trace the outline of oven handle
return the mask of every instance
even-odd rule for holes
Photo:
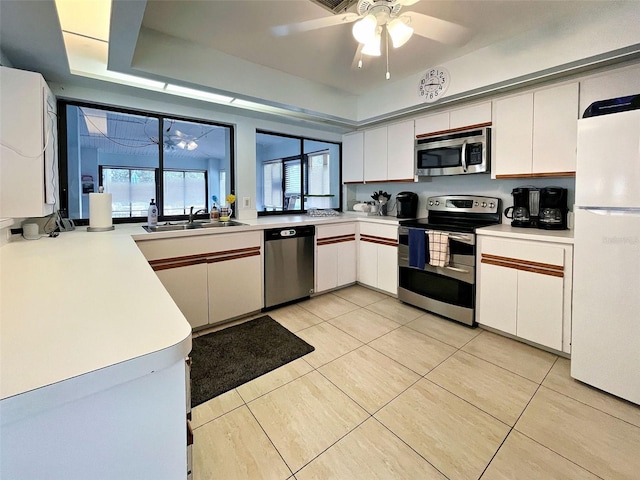
[[[462,273],[470,273],[470,271],[465,269],[454,267],[449,266],[445,266],[444,268],[450,270]]]

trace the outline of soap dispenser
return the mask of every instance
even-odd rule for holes
[[[158,211],[157,206],[155,203],[154,199],[152,198],[150,202],[149,208],[148,211],[148,227],[152,227],[157,225],[158,217]]]

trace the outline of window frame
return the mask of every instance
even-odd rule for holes
[[[282,182],[283,210],[267,211],[261,210],[257,211],[258,217],[265,216],[300,214],[306,214],[308,210],[306,206],[307,201],[306,198],[308,194],[304,192],[308,187],[308,166],[309,156],[326,151],[329,155],[329,149],[324,149],[315,151],[308,153],[304,153],[305,141],[316,142],[337,145],[339,155],[337,168],[338,172],[338,183],[340,186],[336,194],[338,197],[338,207],[330,208],[339,212],[343,212],[342,203],[342,197],[343,193],[342,184],[342,142],[300,136],[259,129],[256,129],[256,135],[260,134],[277,136],[299,140],[300,146],[300,154],[286,157],[276,158],[261,162],[262,166],[263,164],[281,161],[283,170]],[[301,209],[287,210],[284,208],[285,202],[285,181],[284,162],[300,158],[301,168]],[[259,161],[256,156],[256,163]]]
[[[60,202],[59,212],[61,217],[68,218],[69,195],[68,188],[68,156],[67,133],[67,106],[74,106],[80,108],[89,108],[106,110],[117,113],[149,117],[158,120],[157,138],[163,138],[163,126],[165,121],[172,120],[200,123],[207,125],[226,128],[229,130],[229,144],[227,145],[229,154],[229,167],[224,169],[229,178],[230,193],[235,195],[235,126],[231,124],[193,117],[186,117],[165,112],[161,112],[127,108],[112,105],[75,100],[59,99],[57,103],[58,115],[59,174]],[[158,165],[156,173],[156,193],[155,200],[158,207],[158,221],[164,221],[185,220],[189,215],[164,215],[164,153],[161,142],[158,147]],[[138,223],[147,221],[147,215],[137,217],[112,217],[113,223]],[[89,225],[89,218],[73,219],[77,225]],[[207,182],[206,207],[208,211],[211,207],[208,186]],[[102,174],[99,172],[99,185],[102,185]],[[235,208],[232,216],[235,216]]]

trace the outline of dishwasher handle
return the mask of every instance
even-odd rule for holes
[[[307,225],[303,226],[286,228],[266,229],[264,232],[265,237],[265,241],[283,240],[291,238],[310,237],[315,236],[315,226],[311,225]]]

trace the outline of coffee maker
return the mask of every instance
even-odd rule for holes
[[[545,187],[540,190],[538,228],[554,230],[563,230],[567,229],[567,214],[568,210],[567,203],[567,189],[559,187]]]
[[[397,218],[404,218],[404,219],[417,217],[418,196],[415,192],[401,192],[396,195],[397,214]]]
[[[512,220],[511,225],[515,227],[535,227],[535,221],[538,214],[538,200],[539,190],[534,187],[517,187],[512,190],[512,194],[514,203],[513,207],[508,207],[504,212],[505,216]]]

